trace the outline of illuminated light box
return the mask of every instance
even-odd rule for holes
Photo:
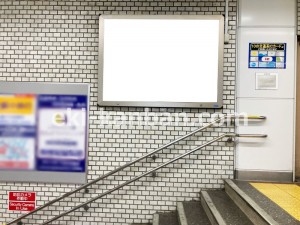
[[[105,15],[100,17],[99,24],[99,97],[98,102],[100,106],[129,106],[164,107],[218,108],[222,107],[223,71],[223,41],[224,25],[223,16],[171,16],[117,15]]]
[[[89,96],[89,85],[85,84],[67,84],[12,82],[0,82],[0,180],[4,181],[43,182],[76,183],[86,183],[86,167],[88,118]]]

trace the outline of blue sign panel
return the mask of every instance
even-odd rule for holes
[[[249,43],[248,69],[249,68],[264,69],[285,69],[286,67],[286,43]]]
[[[40,95],[38,98],[38,132],[39,134],[37,148],[37,170],[42,171],[53,171],[76,172],[85,172],[86,140],[87,114],[87,96],[59,95]]]

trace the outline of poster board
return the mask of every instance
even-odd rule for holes
[[[89,97],[89,84],[77,84],[14,82],[0,82],[0,181],[27,182],[85,183],[87,166],[86,158],[87,154]]]
[[[98,105],[103,106],[120,106],[165,107],[210,108],[222,108],[223,93],[223,55],[224,33],[224,18],[220,15],[123,15],[101,15],[99,21],[99,74]]]
[[[248,68],[261,69],[286,69],[286,50],[287,44],[285,43],[249,43],[249,45]]]

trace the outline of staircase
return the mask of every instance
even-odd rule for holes
[[[32,211],[22,215],[15,219],[7,223],[7,225],[20,224],[34,224],[48,225],[73,212],[82,208],[87,211],[90,207],[89,205],[113,192],[131,184],[140,179],[149,175],[153,175],[156,171],[169,165],[176,161],[194,153],[218,141],[221,141],[226,138],[228,143],[232,143],[237,138],[266,138],[267,134],[247,134],[225,133],[196,147],[161,164],[156,167],[151,169],[104,192],[97,195],[82,203],[77,204],[63,210],[49,210],[49,206],[53,208],[54,204],[65,206],[63,201],[68,197],[73,196],[83,190],[88,194],[88,188],[97,183],[125,169],[130,167],[136,163],[150,157],[155,161],[155,154],[181,141],[186,139],[195,134],[213,126],[223,121],[235,121],[235,119],[240,118],[240,116],[230,115],[226,115],[215,120],[208,124],[194,130],[185,135],[158,148],[149,152],[141,157],[127,163],[83,185],[48,202]],[[178,203],[178,212],[172,212],[155,214],[153,218],[153,225],[162,224],[170,225],[183,224],[209,224],[206,215],[207,215],[212,224],[227,224],[219,220],[223,217],[214,213],[216,210],[211,208],[212,202],[217,192],[203,192],[201,194],[202,198],[200,203],[191,202],[187,203]],[[261,121],[267,118],[263,116],[248,116],[241,118],[257,121]],[[42,217],[40,216],[45,214],[43,210],[51,212],[50,216]],[[225,192],[218,191],[221,193],[217,196],[226,195]],[[210,199],[206,196],[210,196],[213,195]],[[231,200],[227,196],[227,201]],[[232,208],[234,205],[232,202]]]
[[[178,202],[176,211],[158,213],[154,214],[152,225],[300,225],[300,221],[295,219],[274,203],[251,186],[247,181],[225,180],[225,190],[209,190],[201,191],[200,196],[200,201]],[[151,225],[149,224],[131,224],[134,225]]]

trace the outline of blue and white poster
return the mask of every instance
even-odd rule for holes
[[[249,68],[264,69],[286,69],[286,43],[249,43],[248,69]]]
[[[70,172],[85,172],[85,167],[87,139],[87,119],[88,97],[84,95],[12,95],[0,95],[0,170],[20,170]]]
[[[76,172],[85,172],[86,140],[87,116],[87,96],[57,95],[40,95],[38,99],[38,131],[39,135],[38,139],[37,156],[37,170],[42,171],[53,171]]]

